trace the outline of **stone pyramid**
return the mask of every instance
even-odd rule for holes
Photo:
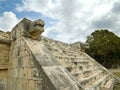
[[[32,21],[25,18],[19,22],[12,30],[11,32],[6,32],[0,31],[0,56],[1,54],[0,61],[0,90],[115,90],[114,88],[116,83],[120,83],[120,78],[116,77],[92,58],[84,52],[83,52],[81,48],[81,44],[78,42],[71,44],[64,43],[59,41],[53,40],[46,37],[41,36],[41,33],[44,32],[44,21],[40,19],[38,20]]]

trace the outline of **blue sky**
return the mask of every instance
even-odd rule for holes
[[[0,0],[0,30],[7,31],[11,31],[11,30],[21,19],[25,17],[32,20],[41,19],[43,19],[45,22],[45,31],[43,34],[43,36],[47,36],[47,37],[66,42],[70,43],[78,41],[84,42],[86,41],[86,37],[91,34],[91,33],[97,29],[107,29],[113,32],[117,35],[120,36],[120,1],[118,0]]]
[[[35,19],[40,18],[43,16],[41,14],[33,11],[29,12],[29,11],[18,12],[16,9],[17,5],[22,5],[22,3],[23,5],[22,0],[0,0],[0,15],[2,15],[2,13],[8,11],[9,13],[9,11],[14,13],[18,19],[20,19],[24,17],[26,17],[30,18],[34,20]]]

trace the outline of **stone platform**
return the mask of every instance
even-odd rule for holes
[[[7,32],[7,33],[0,31],[0,90],[114,90],[114,86],[116,83],[120,83],[120,78],[119,78],[111,73],[83,51],[81,48],[81,44],[78,42],[71,44],[69,44],[58,41],[45,37],[41,36],[41,33],[44,32],[44,21],[40,19],[41,20],[32,21],[25,18],[19,22],[12,30],[11,32]]]

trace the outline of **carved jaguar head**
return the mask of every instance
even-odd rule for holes
[[[32,38],[34,38],[39,35],[43,32],[44,32],[44,26],[45,24],[43,20],[39,19],[37,20],[36,20],[31,23],[29,32]]]

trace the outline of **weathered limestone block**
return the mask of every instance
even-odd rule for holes
[[[23,35],[23,36],[27,36],[30,37],[30,35],[28,31],[31,23],[32,21],[25,18],[19,22],[12,30],[10,34],[10,40],[13,40],[14,41],[19,38]]]
[[[31,63],[33,62],[30,60],[33,60],[29,57],[31,56],[24,56],[22,57],[23,63],[23,67],[28,68],[28,67],[32,67]]]
[[[23,79],[24,77],[24,68],[18,68],[18,78],[19,78]]]
[[[42,87],[42,82],[44,81],[40,80],[36,80],[35,82],[35,86],[34,90],[43,90]]]
[[[0,78],[0,90],[6,90],[6,82],[4,78]]]
[[[32,77],[32,79],[37,80],[41,80],[42,76],[42,73],[41,68],[32,68],[32,73],[31,71],[32,75],[31,73]]]
[[[9,40],[9,34],[0,30],[0,39]]]
[[[0,78],[6,78],[7,76],[7,70],[3,70],[5,69],[1,70],[0,71]]]
[[[12,68],[12,77],[14,78],[18,78],[18,68],[14,68],[13,70]]]
[[[8,78],[7,90],[16,90],[17,80],[18,79],[12,78]],[[14,82],[14,86],[13,84]]]
[[[24,77],[22,78],[28,79],[32,79],[32,69],[30,68],[24,68],[24,73],[23,71]]]
[[[8,64],[9,54],[9,48],[10,48],[8,44],[0,43],[0,68],[1,66],[4,67],[5,65],[5,68]]]
[[[81,43],[79,42],[75,42],[77,43],[73,43],[69,45],[74,48],[76,50],[81,50]]]
[[[23,67],[23,61],[21,57],[22,56],[18,56],[17,60],[18,58],[18,67]]]
[[[10,41],[9,36],[10,32],[4,32],[0,30],[0,43],[4,43],[9,44],[11,43],[11,39]]]
[[[16,81],[16,89],[14,90],[25,90],[24,87],[23,79],[19,79],[19,77]]]

